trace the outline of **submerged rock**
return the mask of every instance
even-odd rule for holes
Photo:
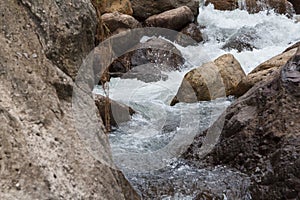
[[[250,188],[252,199],[295,199],[299,198],[300,190],[300,136],[300,106],[299,102],[300,80],[300,47],[294,57],[280,70],[276,71],[274,75],[257,84],[230,106],[224,114],[225,118],[225,123],[218,142],[204,159],[198,157],[198,152],[202,144],[201,135],[197,136],[193,143],[183,156],[198,166],[202,166],[203,163],[214,166],[223,165],[236,168],[252,177]],[[219,120],[213,126],[218,126]]]
[[[295,53],[297,49],[295,48],[288,50],[288,51],[274,57],[258,66],[253,70],[244,78],[240,82],[235,89],[233,93],[234,96],[238,97],[243,95],[244,94],[252,87],[257,83],[266,79],[270,76],[273,76],[281,70],[281,69],[284,65]]]
[[[186,6],[183,6],[178,8],[170,10],[164,12],[150,17],[145,20],[145,25],[151,27],[160,27],[179,31],[183,28],[189,23],[193,22],[194,18],[193,14],[190,8]]]
[[[199,101],[207,101],[212,100],[217,98],[231,95],[238,83],[246,76],[238,61],[230,54],[226,54],[209,63],[207,63],[202,66],[192,70],[186,74],[178,91],[171,103],[171,105],[175,105],[176,103],[181,102],[191,103]]]
[[[142,21],[153,15],[159,14],[166,11],[183,6],[188,6],[192,11],[195,18],[198,14],[199,10],[199,0],[162,0],[158,1],[140,0],[130,0],[132,4],[133,12],[133,16],[137,19],[141,21]]]

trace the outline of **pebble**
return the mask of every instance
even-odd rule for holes
[[[36,53],[34,53],[33,55],[32,53],[32,58],[37,58],[38,57]]]

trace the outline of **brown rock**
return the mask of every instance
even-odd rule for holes
[[[192,70],[186,74],[178,91],[171,103],[172,106],[179,102],[183,102],[190,103],[200,101],[207,101],[226,96],[231,95],[234,89],[242,79],[242,78],[246,76],[238,61],[230,54],[226,54],[216,59],[214,62],[207,63],[202,66]]]
[[[110,98],[109,100],[109,110],[110,126],[114,126],[117,127],[119,123],[126,122],[130,120],[132,115],[136,112],[130,107],[112,100]],[[95,103],[98,109],[103,122],[104,122],[104,125],[106,125],[105,116],[105,109],[106,97],[105,97],[101,95],[95,95],[94,100],[95,98]]]
[[[199,28],[196,24],[192,23],[191,23],[188,25],[183,29],[181,31],[177,36],[176,41],[179,44],[183,46],[193,45],[197,45],[199,43],[203,41],[202,33],[201,32]]]
[[[195,18],[198,14],[199,4],[199,0],[166,0],[150,1],[144,0],[146,1],[136,0],[131,0],[133,11],[133,16],[137,19],[141,21],[143,21],[149,17],[169,10],[183,6],[188,6],[192,11]]]
[[[295,54],[296,50],[295,48],[292,49],[286,52],[276,56],[258,66],[252,71],[244,78],[242,80],[238,85],[233,93],[234,96],[238,97],[243,95],[244,94],[252,87],[257,83],[263,80],[267,77],[271,75],[272,77],[272,73],[276,72],[277,73],[286,62]]]
[[[154,15],[146,19],[145,24],[146,26],[155,27],[160,27],[174,30],[178,30],[178,31],[185,27],[186,25],[194,20],[194,17],[192,12],[189,7],[185,6],[183,6],[178,8],[163,12],[163,13],[156,15]]]
[[[101,14],[116,12],[119,12],[124,14],[131,15],[133,14],[133,10],[132,9],[130,0],[93,0],[91,1],[96,8],[100,13]]]
[[[101,19],[104,25],[108,30],[106,30],[112,34],[121,32],[120,31],[120,29],[126,30],[128,29],[132,29],[140,27],[140,25],[138,21],[131,16],[130,15],[122,14],[118,12],[113,12],[115,13],[107,13],[101,16]]]
[[[197,136],[194,142],[183,156],[194,163],[195,165],[200,166],[204,164],[212,166],[219,165],[236,168],[242,172],[247,174],[251,177],[250,194],[253,199],[296,199],[299,197],[300,169],[300,106],[299,102],[300,80],[300,48],[297,53],[280,71],[277,71],[267,78],[268,80],[260,82],[257,84],[228,108],[224,114],[225,118],[225,122],[218,142],[204,159],[198,157],[200,146],[201,148],[201,137]],[[221,118],[212,126],[215,127],[219,126]]]
[[[0,159],[0,199],[6,200],[15,199],[22,199],[27,200],[38,199],[42,200],[53,199],[140,199],[122,173],[112,166],[108,140],[103,131],[103,125],[98,117],[90,110],[80,113],[80,119],[91,117],[94,121],[87,126],[78,126],[88,129],[97,134],[93,139],[95,149],[85,143],[78,133],[77,126],[72,108],[72,91],[76,87],[69,73],[76,76],[78,67],[93,46],[95,25],[94,21],[96,17],[91,4],[87,1],[34,1],[24,0],[20,1],[0,1],[0,14],[7,20],[1,20],[0,44],[1,42],[0,61]],[[57,57],[49,57],[44,54],[52,51],[57,52]],[[62,71],[62,66],[68,66],[67,74]],[[89,101],[93,103],[93,98],[87,97]],[[58,63],[59,59],[64,63]]]

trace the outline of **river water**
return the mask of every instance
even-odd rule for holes
[[[195,135],[208,128],[234,99],[230,98],[223,98],[208,102],[202,102],[189,104],[179,103],[172,107],[168,106],[180,86],[183,76],[191,69],[213,60],[219,56],[228,53],[232,53],[240,63],[247,74],[259,64],[284,51],[287,47],[300,40],[300,23],[296,23],[294,19],[290,19],[283,15],[276,14],[271,11],[266,11],[255,14],[249,14],[244,10],[226,11],[215,11],[212,5],[205,7],[201,7],[198,19],[205,41],[197,46],[191,46],[185,47],[175,44],[186,60],[186,67],[183,71],[168,72],[168,80],[151,83],[146,83],[137,80],[113,78],[110,83],[110,98],[128,105],[137,111],[131,121],[120,124],[110,135],[110,141],[114,162],[124,173],[132,184],[140,193],[144,199],[209,199],[211,194],[223,199],[252,199],[248,191],[249,177],[233,169],[229,169],[223,166],[199,169],[195,168],[180,158],[180,155],[192,141]],[[223,50],[222,47],[226,42],[234,37],[245,33],[253,37],[245,39],[255,49],[239,52],[235,50]],[[218,134],[214,134],[203,151],[203,156],[218,139]],[[95,88],[94,92],[102,94],[101,88]]]

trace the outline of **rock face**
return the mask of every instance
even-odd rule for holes
[[[139,198],[120,171],[114,169],[98,160],[90,154],[85,143],[80,139],[75,128],[71,102],[74,83],[71,77],[76,71],[82,60],[92,47],[94,41],[95,21],[96,17],[90,3],[86,1],[42,1],[22,1],[0,1],[0,14],[7,20],[1,20],[1,26],[0,41],[1,45],[0,58],[0,150],[0,200],[21,199],[25,200],[40,199],[133,199]],[[97,128],[98,133],[104,136],[100,122]],[[104,139],[102,145],[109,144]]]
[[[136,112],[130,107],[112,100],[110,98],[109,100],[109,110],[110,126],[114,126],[117,127],[119,123],[126,122],[130,120],[132,115]],[[97,95],[93,98],[95,99],[95,103],[98,109],[103,122],[105,126],[105,107],[106,97],[105,97],[101,95]]]
[[[238,61],[230,54],[226,54],[216,59],[214,62],[207,63],[202,66],[192,70],[186,74],[178,91],[171,103],[171,105],[175,105],[176,103],[181,102],[191,103],[199,101],[206,101],[226,96],[231,95],[238,83],[246,76]]]
[[[108,69],[111,77],[119,77],[133,68],[141,66],[147,66],[147,64],[155,64],[159,70],[164,71],[179,70],[182,65],[183,65],[185,61],[180,52],[174,45],[167,41],[162,39],[157,38],[153,38],[143,43],[140,43],[134,47],[132,51],[130,51],[117,59],[110,65]],[[149,67],[154,66],[152,65],[148,65]]]
[[[178,8],[163,12],[163,13],[156,15],[154,15],[145,20],[145,24],[146,26],[155,27],[160,27],[179,31],[183,28],[189,23],[193,22],[194,18],[193,14],[190,8],[186,6],[183,6]]]
[[[181,45],[184,46],[192,45],[196,45],[201,42],[203,41],[202,33],[201,32],[196,24],[192,23],[191,23],[181,30],[181,31],[178,35],[176,39],[176,42]]]
[[[133,10],[132,9],[130,0],[92,0],[93,6],[94,4],[96,8],[100,13],[101,14],[116,12],[119,12],[124,14],[131,15],[133,14]]]
[[[113,34],[119,30],[122,29],[132,29],[140,27],[140,25],[138,21],[131,16],[130,15],[122,14],[118,12],[113,12],[115,13],[107,13],[102,15],[101,18],[101,19],[105,26],[111,34]]]
[[[300,190],[300,108],[299,100],[300,82],[300,49],[298,49],[297,54],[285,65],[281,71],[277,71],[265,81],[257,84],[228,108],[225,114],[225,123],[221,133],[219,141],[210,153],[203,159],[198,157],[197,151],[201,146],[202,140],[201,136],[196,137],[194,142],[183,156],[199,166],[206,162],[209,165],[224,165],[233,167],[249,175],[252,181],[251,186],[251,195],[253,199],[295,199],[299,198]]]
[[[252,71],[244,78],[242,80],[238,85],[233,93],[236,97],[238,97],[244,94],[252,87],[257,83],[265,79],[269,76],[272,76],[273,72],[278,73],[278,72],[285,64],[295,53],[297,48],[293,48],[282,54],[278,55],[263,63],[258,66]]]
[[[133,11],[133,16],[137,19],[141,21],[142,21],[153,15],[155,15],[169,10],[183,6],[188,6],[192,11],[195,17],[198,15],[199,4],[199,0],[167,0],[147,1],[135,0],[131,0]]]
[[[293,7],[291,3],[290,3],[286,0],[266,0],[268,1],[260,0],[245,0],[241,2],[244,2],[240,4],[238,0],[206,0],[206,5],[210,3],[214,5],[215,9],[222,10],[233,10],[239,8],[245,10],[246,10],[251,13],[254,13],[265,10],[269,10],[273,9],[278,13],[283,14],[287,14],[292,17],[293,11]]]

